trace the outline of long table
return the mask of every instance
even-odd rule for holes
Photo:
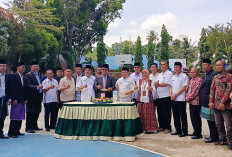
[[[136,136],[141,136],[143,132],[140,118],[136,107],[133,102],[129,102],[101,103],[96,104],[91,102],[70,102],[63,105],[59,118],[57,126],[55,132],[55,138],[64,139],[90,140],[104,140],[111,141],[109,140],[118,141],[135,141]]]

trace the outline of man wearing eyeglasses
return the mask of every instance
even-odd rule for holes
[[[115,88],[115,80],[112,76],[108,75],[109,67],[109,65],[107,64],[103,64],[102,69],[101,68],[102,75],[100,75],[97,77],[96,77],[93,88],[94,88],[95,92],[96,98],[104,97],[108,98],[112,98],[113,96],[113,91]]]

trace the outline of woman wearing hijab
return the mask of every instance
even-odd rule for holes
[[[149,78],[149,71],[145,69],[142,72],[142,78],[139,83],[139,87],[138,102],[139,100],[138,106],[138,110],[142,123],[143,129],[145,133],[153,133],[157,132],[157,121],[155,111],[155,107],[152,100],[152,89],[151,85],[152,81]]]

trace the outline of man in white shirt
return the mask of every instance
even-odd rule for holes
[[[155,84],[158,80],[158,74],[159,76],[158,69],[158,65],[155,63],[153,63],[150,68],[151,72],[152,72],[149,76],[149,78],[152,82],[151,87],[153,88],[152,93],[155,106],[157,102],[155,101],[158,99],[157,86],[156,88]]]
[[[122,77],[118,79],[115,85],[116,89],[118,92],[118,101],[121,102],[130,102],[132,97],[132,93],[134,92],[135,84],[135,82],[132,77],[129,76],[129,69],[127,67],[123,67],[122,70],[121,75]]]
[[[155,84],[156,88],[157,86],[157,91],[159,99],[158,101],[157,108],[158,117],[159,127],[158,131],[164,131],[165,134],[167,134],[171,132],[171,104],[170,91],[170,87],[171,79],[173,75],[171,71],[167,70],[169,66],[168,61],[162,61],[161,64],[161,68],[162,72],[158,75],[158,80]]]
[[[57,120],[58,111],[59,107],[58,104],[59,103],[58,92],[59,87],[58,85],[58,81],[54,79],[53,78],[54,75],[52,70],[48,70],[46,71],[47,77],[47,79],[46,79],[42,82],[44,95],[44,100],[45,114],[44,118],[45,122],[45,127],[46,131],[50,131],[50,129],[55,129],[56,124]],[[50,126],[49,123],[49,116],[50,118]]]
[[[176,130],[175,132],[171,133],[171,135],[179,135],[179,137],[189,136],[188,135],[187,114],[186,113],[186,103],[185,99],[186,91],[187,85],[188,87],[189,80],[187,75],[181,72],[182,68],[182,64],[179,62],[175,62],[174,65],[174,70],[176,73],[177,74],[173,75],[171,81],[170,94],[172,102],[172,108],[174,121],[174,125]]]
[[[76,73],[73,74],[74,80],[75,80],[76,90],[76,99],[75,97],[76,101],[80,102],[81,100],[81,91],[79,91],[77,90],[77,86],[79,82],[81,77],[82,77],[82,65],[80,64],[76,64],[76,68],[75,69]]]
[[[140,72],[141,70],[140,63],[134,63],[134,71],[136,71],[129,76],[134,80],[135,84],[135,89],[133,93],[132,94],[132,101],[134,101],[137,105],[138,93],[139,81],[141,80],[142,76],[141,72]]]
[[[93,87],[95,79],[95,76],[92,75],[92,66],[88,65],[86,65],[85,69],[84,73],[85,71],[85,76],[81,77],[81,78],[78,84],[77,85],[77,90],[80,91],[81,91],[81,102],[90,102],[92,98],[93,100],[95,97],[95,92]]]

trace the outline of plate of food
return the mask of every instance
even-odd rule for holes
[[[101,89],[101,91],[106,92],[108,90],[106,89]]]

